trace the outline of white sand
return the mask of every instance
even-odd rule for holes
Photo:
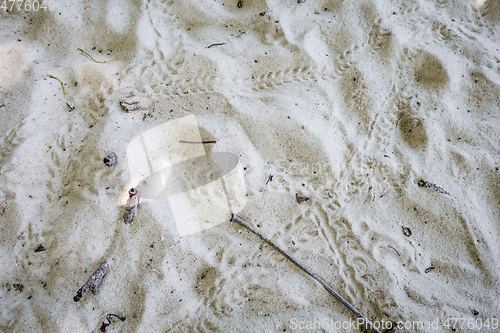
[[[127,317],[123,323],[115,319],[106,332],[291,332],[297,322],[356,320],[354,316],[310,277],[242,227],[229,222],[180,238],[172,206],[167,199],[143,200],[132,224],[123,224],[124,201],[132,180],[126,148],[135,136],[170,121],[194,114],[202,140],[218,140],[204,146],[206,153],[227,152],[240,156],[238,169],[245,177],[246,206],[238,214],[257,230],[294,254],[373,321],[423,322],[427,327],[404,330],[410,332],[451,332],[443,326],[448,318],[464,318],[485,324],[500,316],[500,184],[499,180],[500,144],[500,2],[442,0],[390,1],[244,1],[239,9],[236,0],[172,1],[56,1],[55,11],[0,11],[0,330],[11,332],[96,332],[108,312]],[[77,303],[72,300],[77,291],[105,260],[111,265],[97,296],[89,292]],[[110,168],[101,161],[112,150],[118,154],[118,164]],[[77,49],[84,49],[97,60],[113,62],[96,64]],[[296,192],[312,199],[299,205],[295,200]],[[47,73],[62,79],[68,94],[63,95],[61,84]],[[418,186],[421,179],[436,186]],[[126,113],[120,103],[135,111]],[[427,326],[439,319],[436,329]],[[35,252],[41,243],[46,250]]]

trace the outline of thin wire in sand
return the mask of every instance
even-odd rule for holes
[[[272,242],[257,232],[247,225],[245,221],[239,217],[237,215],[233,214],[231,221],[236,223],[244,227],[248,230],[256,235],[266,242],[286,257],[321,284],[328,292],[334,296],[343,304],[348,308],[359,318],[363,319],[374,331],[378,333],[383,333],[374,326],[372,322],[338,293],[332,288],[323,280],[303,264],[287,251],[280,248]]]

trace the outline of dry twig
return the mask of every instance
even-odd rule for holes
[[[317,281],[331,294],[354,313],[357,317],[361,319],[366,323],[367,327],[371,327],[376,333],[381,333],[381,331],[374,326],[372,322],[353,306],[344,298],[318,276],[302,263],[288,252],[280,248],[268,239],[263,236],[259,233],[255,231],[242,219],[236,215],[233,214],[231,221],[236,223],[244,227],[251,232],[256,235],[270,245],[279,252],[312,277]]]
[[[115,57],[114,59],[107,61],[98,61],[93,58],[90,54],[80,48],[77,49],[82,52],[93,61],[97,63],[108,63],[113,61],[117,59]]]
[[[66,95],[65,85],[64,84],[62,80],[57,77],[50,74],[46,74],[48,75],[44,75],[44,77],[49,77],[53,78],[57,80],[61,83],[63,90],[64,95]]]
[[[95,271],[86,283],[77,291],[77,295],[73,298],[76,303],[82,298],[86,291],[90,288],[93,294],[96,295],[98,294],[100,286],[104,277],[107,273],[109,269],[109,265],[107,262],[103,262],[97,271]]]

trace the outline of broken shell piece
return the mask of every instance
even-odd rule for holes
[[[309,197],[303,196],[296,193],[296,196],[295,194],[296,199],[299,204],[305,201],[309,200]]]
[[[104,277],[107,273],[109,269],[109,264],[105,261],[96,272],[94,272],[87,282],[77,291],[77,295],[73,298],[76,303],[82,298],[86,291],[90,288],[93,294],[96,295],[98,294],[100,286]]]
[[[125,224],[128,224],[132,222],[137,211],[137,209],[139,202],[139,197],[138,192],[135,188],[131,188],[128,193],[129,193],[129,197],[127,200],[126,206],[126,210],[124,216],[124,220]]]
[[[117,156],[115,152],[113,152],[111,153],[103,159],[104,163],[108,166],[112,166],[116,164],[117,160]]]

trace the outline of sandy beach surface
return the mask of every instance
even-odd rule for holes
[[[314,280],[276,250],[240,225],[229,222],[234,212],[252,228],[300,260],[385,332],[398,323],[401,332],[498,332],[500,311],[500,1],[402,0],[389,1],[295,0],[168,0],[48,1],[44,9],[31,2],[4,1],[0,13],[0,332],[364,332],[350,324],[358,318]],[[128,200],[130,187],[137,190],[138,207]],[[102,160],[114,151],[117,163],[109,167]],[[90,289],[76,302],[74,298],[88,280]],[[125,223],[124,214],[131,214],[132,223]],[[309,198],[299,204],[296,195]]]

